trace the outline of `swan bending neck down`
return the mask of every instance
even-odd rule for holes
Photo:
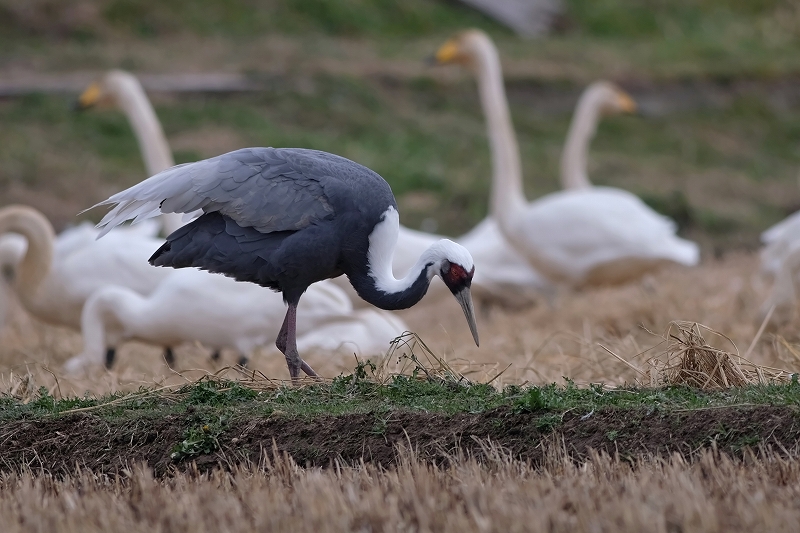
[[[281,295],[266,292],[255,285],[237,282],[229,278],[192,269],[173,271],[151,295],[143,296],[123,287],[109,286],[99,289],[86,301],[81,318],[84,347],[82,353],[67,362],[64,369],[73,373],[85,368],[102,364],[105,346],[131,339],[157,344],[176,345],[181,343],[198,341],[217,350],[232,348],[239,354],[239,364],[246,365],[253,352],[278,333],[285,310]],[[297,309],[301,318],[298,344],[309,350],[336,352],[340,345],[353,346],[361,355],[369,356],[386,350],[390,342],[405,331],[405,325],[391,316],[383,317],[377,312],[354,314],[350,300],[340,289],[326,281],[311,285]],[[318,337],[323,330],[325,339]]]
[[[148,176],[154,175],[175,165],[174,160],[165,135],[155,112],[140,82],[134,75],[122,70],[110,70],[99,80],[91,84],[78,98],[78,109],[85,110],[98,105],[109,104],[117,106],[125,115],[130,123],[142,154]],[[173,213],[161,215],[164,234],[172,233],[184,224],[184,216]]]
[[[40,297],[40,290],[44,285],[52,266],[53,260],[53,246],[55,235],[52,226],[45,216],[36,210],[25,206],[14,205],[0,209],[0,235],[7,233],[15,233],[21,235],[28,242],[23,255],[16,265],[12,285],[24,306],[47,321],[53,320],[47,304]]]

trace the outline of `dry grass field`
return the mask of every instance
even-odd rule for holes
[[[702,244],[702,263],[694,268],[668,267],[630,284],[586,290],[562,290],[526,309],[508,309],[477,301],[481,347],[476,347],[452,298],[428,299],[399,315],[429,348],[397,351],[406,357],[375,360],[377,371],[354,357],[302,354],[325,380],[292,386],[283,357],[269,345],[256,354],[247,373],[235,368],[232,352],[215,363],[203,346],[179,346],[174,370],[165,365],[160,349],[135,342],[121,346],[114,369],[67,377],[61,365],[82,349],[79,333],[39,323],[11,300],[7,327],[0,331],[0,528],[6,532],[401,531],[728,532],[796,530],[800,512],[800,318],[777,329],[761,328],[770,282],[758,277],[758,233],[800,207],[797,179],[800,162],[800,9],[794,0],[564,0],[565,11],[551,37],[526,41],[456,2],[365,0],[172,0],[0,0],[0,206],[23,202],[43,211],[58,231],[73,223],[77,212],[145,177],[141,157],[127,119],[115,108],[76,114],[70,106],[81,87],[109,68],[123,68],[150,79],[186,74],[239,77],[259,88],[254,91],[176,93],[147,87],[178,164],[245,146],[304,146],[339,153],[372,167],[391,182],[406,225],[458,236],[486,216],[491,164],[474,79],[460,68],[432,69],[421,61],[455,31],[475,25],[490,34],[500,49],[529,199],[556,190],[559,160],[573,105],[585,84],[602,77],[617,82],[639,101],[641,115],[603,118],[591,148],[588,171],[594,183],[624,188],[678,222],[681,234]],[[680,331],[674,321],[702,324],[706,353],[720,349],[737,387],[688,387],[673,380]]]
[[[579,384],[600,383],[612,386],[628,383],[651,384],[649,361],[666,351],[662,336],[673,319],[699,322],[731,338],[736,347],[712,335],[707,340],[732,353],[738,353],[754,363],[793,372],[800,370],[795,321],[777,331],[765,330],[750,349],[761,324],[760,309],[771,285],[757,277],[757,257],[746,253],[731,253],[720,259],[708,258],[697,268],[668,267],[636,283],[583,291],[561,291],[550,305],[544,300],[529,309],[512,310],[482,305],[478,313],[482,347],[475,347],[458,306],[448,298],[428,301],[399,314],[437,355],[475,382],[490,382],[499,389],[508,384],[533,384],[562,383],[565,376]],[[217,364],[210,360],[208,350],[198,346],[182,346],[176,352],[178,374],[164,364],[160,349],[137,343],[123,345],[114,370],[97,370],[89,376],[76,378],[61,375],[60,364],[81,351],[81,341],[79,333],[41,324],[16,306],[12,307],[10,324],[0,338],[0,373],[7,381],[12,372],[18,376],[30,373],[38,386],[44,386],[55,395],[82,395],[134,390],[141,386],[179,385],[235,363],[234,354],[225,354]],[[358,361],[353,357],[308,354],[308,358],[320,374],[329,378],[352,371]],[[273,349],[263,350],[253,359],[251,368],[272,378],[288,379],[283,357]]]
[[[272,531],[322,532],[344,531],[495,532],[676,532],[709,532],[792,531],[800,517],[800,464],[797,459],[753,458],[741,463],[706,451],[690,463],[677,456],[661,459],[640,460],[630,464],[598,454],[578,465],[562,457],[555,445],[545,466],[535,469],[507,458],[499,449],[488,462],[457,457],[442,467],[419,461],[406,451],[399,465],[386,470],[369,466],[339,466],[325,470],[300,468],[288,458],[266,454],[260,465],[204,474],[179,474],[165,481],[156,480],[148,469],[134,466],[110,477],[79,471],[61,480],[35,471],[0,479],[0,513],[7,533],[37,531],[90,532],[121,531],[219,532]]]

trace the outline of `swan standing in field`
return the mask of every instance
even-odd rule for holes
[[[238,353],[240,365],[246,365],[255,350],[276,337],[281,326],[286,309],[280,295],[267,292],[255,285],[193,269],[185,269],[171,272],[148,297],[123,287],[108,286],[95,291],[85,304],[81,318],[84,347],[82,353],[69,360],[64,367],[66,371],[73,373],[93,365],[98,366],[104,362],[105,345],[116,345],[125,340],[140,340],[151,344],[175,346],[183,342],[197,341],[218,351],[230,347]],[[400,319],[383,317],[377,313],[353,314],[352,304],[344,292],[331,283],[317,283],[308,288],[298,308],[298,346],[310,351],[336,352],[342,349],[362,355],[374,355],[387,350],[391,341],[407,329]]]
[[[159,120],[141,84],[134,75],[122,70],[111,70],[100,79],[87,87],[78,99],[77,106],[81,111],[103,104],[112,104],[119,108],[125,115],[130,123],[142,154],[148,176],[154,175],[175,165],[174,159]],[[200,213],[183,216],[171,213],[160,215],[163,233],[169,234],[181,227],[188,220]]]
[[[437,63],[462,63],[472,68],[477,76],[481,101],[487,119],[493,167],[493,184],[491,198],[491,212],[506,239],[528,260],[532,267],[554,281],[576,286],[618,283],[628,281],[669,262],[695,266],[699,260],[699,250],[696,244],[675,236],[675,223],[653,211],[634,195],[626,191],[608,187],[589,187],[552,193],[532,203],[527,202],[523,194],[521,165],[517,143],[509,115],[497,49],[485,33],[470,29],[445,43],[436,54]]]

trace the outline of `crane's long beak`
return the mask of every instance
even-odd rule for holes
[[[468,287],[464,287],[464,288],[453,294],[461,306],[467,321],[474,340],[477,346],[479,346],[479,338],[475,316],[474,308],[470,290]]]

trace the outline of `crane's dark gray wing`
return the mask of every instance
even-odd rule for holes
[[[96,205],[116,205],[100,222],[100,237],[125,220],[134,219],[134,222],[163,213],[188,213],[201,209],[205,212],[219,211],[244,227],[252,227],[263,233],[301,229],[317,221],[334,216],[334,210],[325,194],[325,184],[341,175],[360,173],[365,167],[341,157],[319,151],[302,149],[246,148],[201,161],[174,166]]]

